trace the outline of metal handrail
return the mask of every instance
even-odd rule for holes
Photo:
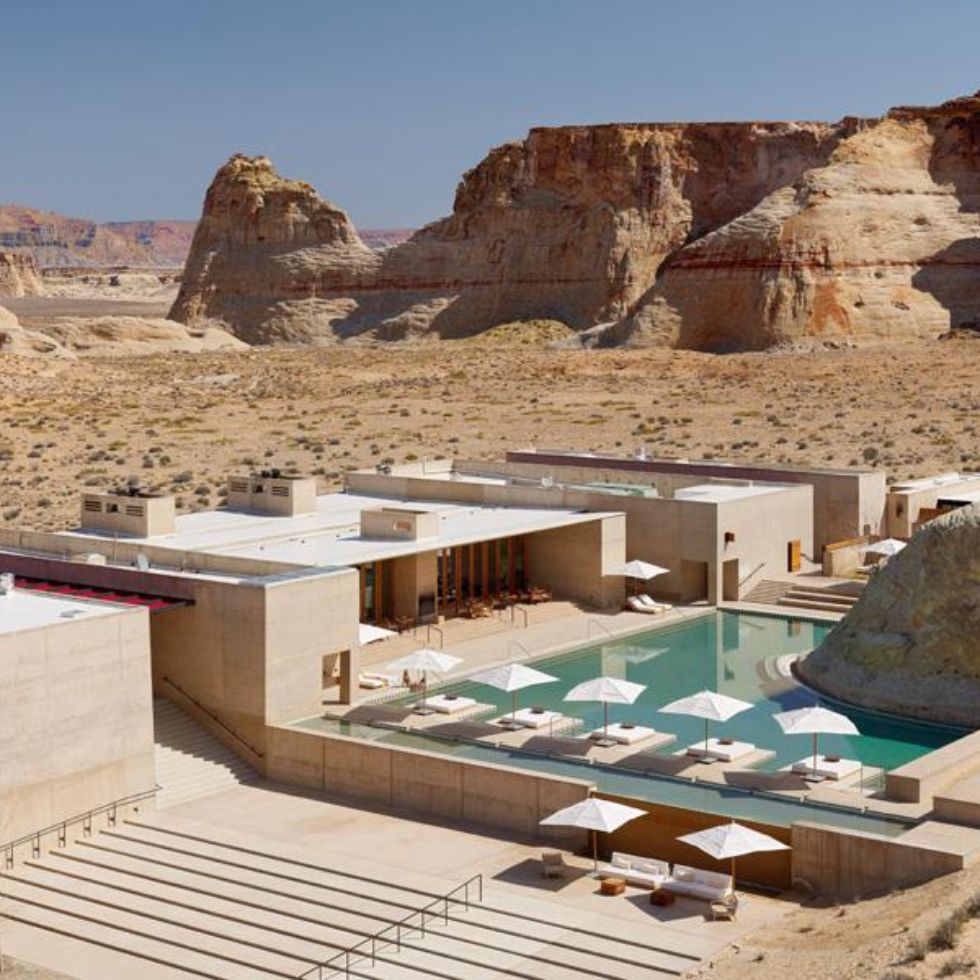
[[[513,623],[515,619],[515,611],[520,612],[523,617],[523,624],[524,628],[528,628],[529,616],[528,611],[518,604],[515,603],[510,605],[511,621]]]
[[[587,622],[587,635],[586,640],[591,639],[591,627],[594,625],[604,632],[612,640],[616,639],[615,635],[603,624],[594,618],[590,618]]]
[[[25,843],[32,843],[32,858],[40,858],[42,838],[52,833],[57,833],[59,846],[66,846],[68,828],[79,823],[83,824],[83,832],[87,835],[91,833],[93,817],[109,813],[109,826],[116,826],[118,808],[127,806],[155,796],[160,787],[156,786],[151,790],[128,796],[92,809],[1,844],[0,849],[4,855],[4,870],[12,870],[14,862],[14,850]]]
[[[761,569],[765,567],[765,562],[760,562],[742,578],[739,580],[738,584],[740,589],[748,580],[758,573]]]
[[[416,931],[424,938],[426,934],[427,919],[440,918],[445,926],[449,924],[450,906],[461,904],[467,911],[471,905],[470,886],[475,883],[477,891],[476,902],[483,902],[483,874],[477,874],[425,906],[392,923],[353,946],[343,950],[299,975],[299,980],[325,980],[340,973],[346,978],[352,977],[351,970],[358,963],[370,959],[370,966],[375,966],[379,950],[394,945],[396,953],[401,951],[404,937]],[[463,892],[461,901],[455,896]],[[418,926],[412,923],[418,917]]]
[[[442,629],[438,625],[431,623],[426,623],[426,643],[431,646],[431,631],[434,630],[438,633],[439,639],[439,645],[440,649],[444,649],[444,634]]]
[[[218,725],[259,759],[264,758],[264,754],[250,743],[213,712],[206,707],[197,699],[169,677],[165,676],[161,679],[177,691],[211,719]]]

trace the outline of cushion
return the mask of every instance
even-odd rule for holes
[[[624,869],[631,869],[631,864],[628,858],[618,854],[614,854],[612,858],[611,863],[614,867]]]
[[[694,873],[692,869],[681,866],[675,866],[673,874],[673,879],[680,881],[692,881],[694,878]]]
[[[651,861],[645,861],[640,863],[637,870],[646,873],[655,874],[659,874],[663,872],[662,866],[659,862]]]

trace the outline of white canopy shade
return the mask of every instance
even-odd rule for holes
[[[611,832],[630,821],[646,815],[645,810],[594,797],[585,800],[558,811],[540,821],[541,826],[559,826],[580,828],[592,831],[594,866],[597,870],[597,845],[596,832]]]
[[[687,715],[711,721],[725,722],[737,714],[753,707],[751,703],[709,690],[704,690],[667,704],[658,710],[664,713]]]
[[[621,679],[604,676],[580,683],[565,695],[564,701],[597,701],[603,703],[604,723],[603,721],[604,739],[608,738],[608,703],[632,704],[646,688],[646,686]]]
[[[397,635],[396,631],[386,629],[370,624],[364,623],[360,623],[358,641],[360,646],[364,646],[371,643],[385,639],[392,636]]]
[[[892,538],[889,538],[873,543],[863,550],[867,553],[876,554],[888,557],[893,556],[901,551],[906,547],[906,543],[900,540]]]
[[[421,648],[388,664],[388,668],[393,671],[414,670],[426,672],[446,673],[458,664],[462,663],[462,659],[445,653],[427,648]]]
[[[512,693],[524,688],[541,684],[555,682],[558,678],[526,665],[518,663],[507,663],[472,675],[470,680],[487,685],[506,692]]]
[[[677,838],[681,842],[694,846],[718,860],[730,859],[733,884],[735,876],[735,858],[746,854],[767,851],[790,850],[789,846],[774,838],[751,829],[732,821],[727,824],[718,825]]]
[[[819,706],[812,706],[776,714],[774,718],[785,734],[812,734],[813,778],[817,778],[818,737],[819,733],[853,735],[860,734],[853,722],[844,715]]]
[[[669,569],[639,560],[633,560],[617,566],[605,574],[609,576],[621,576],[646,581],[658,576],[669,573]]]
[[[564,701],[595,701],[609,703],[632,704],[646,688],[646,686],[618,678],[603,676],[583,682],[576,686],[565,695]]]
[[[785,734],[816,734],[821,733],[855,735],[859,734],[857,727],[847,716],[819,706],[812,706],[779,713],[773,716]]]
[[[663,713],[687,715],[704,719],[704,742],[705,758],[708,759],[709,725],[710,721],[726,721],[735,715],[753,707],[751,703],[709,690],[704,690],[670,703],[659,709]]]

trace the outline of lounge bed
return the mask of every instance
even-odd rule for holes
[[[639,594],[636,598],[644,605],[656,612],[666,612],[671,610],[675,607],[668,603],[658,602],[654,600],[648,594]]]
[[[628,726],[621,724],[609,724],[608,729],[598,728],[588,733],[587,738],[594,740],[609,739],[624,745],[632,745],[650,738],[656,734],[655,728],[640,726]]]
[[[427,697],[424,702],[419,702],[415,707],[423,707],[442,714],[453,714],[466,709],[474,707],[477,703],[474,698],[441,694]]]
[[[600,862],[596,873],[600,878],[617,877],[624,879],[628,883],[654,889],[658,889],[669,876],[670,868],[666,861],[614,851],[609,862]]]
[[[712,902],[724,901],[733,891],[733,883],[731,875],[675,864],[670,875],[661,885],[663,889],[672,893],[696,898]]]
[[[506,715],[507,723],[513,718],[513,722],[524,727],[535,729],[545,728],[565,717],[561,712],[547,710],[536,710],[532,708],[524,708],[517,711],[513,716]]]
[[[832,756],[818,755],[816,768],[814,771],[813,757],[809,756],[800,760],[792,765],[792,772],[805,775],[813,774],[826,779],[839,780],[858,773],[861,768],[861,763],[857,760]]]
[[[690,746],[685,750],[685,754],[698,758],[706,758],[726,762],[733,762],[750,755],[756,751],[756,747],[753,743],[734,741],[723,743],[717,738],[709,738],[706,746],[703,740]]]

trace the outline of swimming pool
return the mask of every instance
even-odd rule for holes
[[[677,736],[677,741],[663,750],[670,753],[703,739],[704,723],[700,719],[658,713],[659,706],[706,688],[753,703],[753,708],[711,728],[713,732],[775,752],[774,758],[758,767],[762,771],[779,769],[808,755],[812,747],[810,736],[786,736],[771,716],[779,712],[819,703],[850,716],[861,734],[857,736],[825,735],[820,738],[820,751],[858,759],[866,766],[893,769],[966,733],[962,730],[894,718],[827,701],[786,675],[785,658],[817,647],[830,628],[830,624],[787,618],[723,611],[669,627],[533,661],[535,667],[560,679],[522,692],[521,704],[539,706],[583,718],[582,732],[603,725],[603,705],[563,702],[564,695],[579,682],[605,674],[647,686],[634,705],[609,705],[609,720],[648,726]],[[440,692],[459,694],[499,708],[502,714],[511,710],[511,695],[466,680],[439,687]]]
[[[820,702],[849,716],[856,723],[860,736],[821,736],[820,750],[858,759],[867,767],[895,768],[964,735],[966,731],[880,715],[820,698],[787,674],[787,659],[818,646],[831,625],[802,619],[720,611],[673,625],[535,660],[533,666],[557,677],[559,681],[522,691],[522,706],[539,706],[583,719],[579,732],[602,726],[603,705],[563,702],[564,695],[577,683],[601,675],[614,676],[647,686],[634,705],[609,705],[609,720],[646,725],[676,736],[676,741],[660,751],[671,754],[702,739],[705,725],[698,719],[659,713],[657,708],[688,694],[707,688],[753,703],[753,707],[723,724],[712,725],[712,733],[752,743],[775,754],[756,769],[774,771],[809,755],[810,736],[786,736],[771,716],[779,712]],[[851,808],[688,778],[632,771],[623,767],[425,733],[400,731],[319,717],[298,722],[296,726],[352,736],[394,746],[414,748],[594,782],[600,790],[613,794],[783,826],[806,819],[892,836],[907,829],[909,822]],[[465,679],[439,686],[440,693],[456,693],[496,707],[501,714],[511,711],[511,695]],[[393,699],[389,704],[415,702],[417,693]]]

